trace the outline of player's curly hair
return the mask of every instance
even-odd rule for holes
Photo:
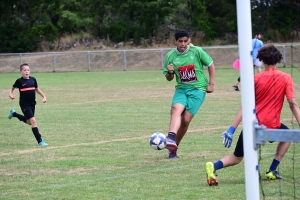
[[[190,36],[189,37],[189,32],[188,31],[183,29],[180,29],[176,31],[175,34],[175,40],[177,40],[182,37],[186,37],[189,38]]]
[[[283,57],[280,51],[273,45],[267,45],[263,47],[258,51],[258,53],[257,58],[265,64],[272,65],[276,65],[274,64],[280,63],[280,62],[283,58]]]

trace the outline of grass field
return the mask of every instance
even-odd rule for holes
[[[75,200],[108,199],[152,199],[210,199],[233,199],[238,200],[245,199],[244,162],[239,165],[218,171],[219,186],[211,187],[207,186],[204,164],[209,161],[215,161],[233,152],[233,148],[227,149],[222,146],[220,134],[228,128],[240,105],[240,93],[230,88],[238,76],[238,71],[231,69],[217,69],[216,74],[216,84],[214,93],[208,95],[201,109],[192,121],[188,132],[182,142],[178,151],[179,160],[168,160],[166,150],[156,151],[149,146],[149,136],[156,131],[167,133],[169,122],[170,103],[174,90],[175,81],[167,82],[160,71],[71,72],[67,73],[31,73],[37,78],[40,89],[47,95],[47,104],[42,104],[40,96],[37,96],[36,117],[40,132],[49,146],[44,148],[38,147],[30,127],[14,118],[8,121],[9,110],[13,108],[20,113],[18,99],[11,101],[8,96],[8,90],[20,75],[16,73],[0,74],[0,125],[0,199],[8,200],[13,199],[37,200],[48,199]],[[266,199],[300,199],[299,144],[292,144],[279,169],[284,178],[280,181],[262,181]],[[261,174],[270,166],[277,144],[273,143],[262,146]],[[282,121],[292,129],[292,122],[298,128],[286,103],[283,110]],[[298,101],[300,97],[300,73],[296,69],[293,73]],[[242,126],[239,126],[234,139],[234,146]],[[283,68],[287,73],[292,71],[288,68]],[[17,89],[14,93],[19,98]]]

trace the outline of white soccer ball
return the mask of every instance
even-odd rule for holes
[[[150,138],[150,145],[153,149],[157,150],[161,150],[165,148],[166,146],[166,137],[163,133],[157,132],[153,134],[152,134]]]

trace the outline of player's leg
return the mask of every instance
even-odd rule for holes
[[[192,88],[185,91],[187,92],[187,96],[186,107],[182,114],[181,119],[181,124],[179,129],[178,130],[176,140],[177,145],[179,145],[182,139],[186,133],[188,129],[189,125],[191,121],[198,111],[202,105],[206,97],[206,92],[196,89]]]
[[[261,71],[262,62],[257,58],[256,58],[254,62],[255,68],[257,69],[257,73],[260,73]]]
[[[178,103],[176,103],[172,105],[171,110],[170,124],[169,128],[169,132],[167,138],[167,149],[172,150],[177,150],[177,145],[175,141],[176,141],[177,133],[179,128],[181,124],[181,115],[185,108],[182,104]]]
[[[176,144],[179,145],[182,139],[186,133],[188,129],[190,123],[193,118],[193,116],[189,111],[185,110],[182,115],[181,118],[181,124],[178,130],[176,138]]]
[[[261,71],[261,66],[257,66],[257,73],[260,73]]]
[[[34,116],[35,108],[34,106],[32,107],[26,107],[22,108],[22,110],[25,116],[28,120],[28,124],[30,124],[32,129],[32,131],[37,141],[39,146],[47,146],[48,144],[44,142],[40,133],[38,129],[37,124],[35,117]]]
[[[17,113],[13,108],[11,111],[10,109],[10,112],[8,116],[9,119],[13,118],[11,117],[16,117],[21,121],[25,123],[26,123],[27,119],[26,117],[22,115]]]
[[[207,177],[207,183],[210,185],[216,185],[218,184],[218,180],[216,176],[216,171],[220,169],[235,165],[239,164],[243,159],[244,155],[243,146],[243,132],[240,133],[235,149],[233,154],[231,155],[226,156],[219,160],[214,163],[210,162],[207,162],[205,166]]]
[[[178,158],[177,153],[178,143],[177,145],[178,130],[181,125],[181,115],[185,108],[182,104],[178,103],[176,103],[172,105],[171,112],[170,124],[168,136],[167,135],[166,148],[168,149],[168,153],[169,159],[171,159]]]
[[[186,101],[186,97],[185,90],[181,88],[177,89],[176,88],[172,101],[172,105],[170,113],[170,120],[169,131],[167,137],[167,141],[166,148],[170,150],[175,151],[177,150],[177,146],[176,141],[177,133],[181,123],[181,116],[183,112],[185,109]]]
[[[238,84],[239,86],[240,81],[240,77],[239,77],[234,85],[232,86],[235,91],[239,91]]]
[[[277,148],[274,158],[270,166],[269,170],[267,170],[266,174],[266,178],[273,180],[278,179],[282,179],[282,177],[276,170],[279,165],[285,154],[288,150],[290,145],[290,142],[279,142]],[[286,125],[282,124],[281,125],[279,129],[289,129]]]

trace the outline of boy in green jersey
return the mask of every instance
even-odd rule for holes
[[[189,45],[190,41],[190,37],[188,31],[184,30],[177,30],[175,34],[175,43],[177,47],[167,53],[164,65],[163,73],[168,81],[172,81],[175,76],[177,84],[175,87],[175,92],[172,100],[170,124],[169,127],[169,132],[167,138],[167,148],[169,152],[169,158],[177,158],[177,148],[188,129],[190,122],[198,111],[205,99],[207,93],[212,93],[214,90],[215,67],[212,59],[201,47]],[[208,67],[209,77],[209,81],[206,77],[203,70],[204,66]]]

